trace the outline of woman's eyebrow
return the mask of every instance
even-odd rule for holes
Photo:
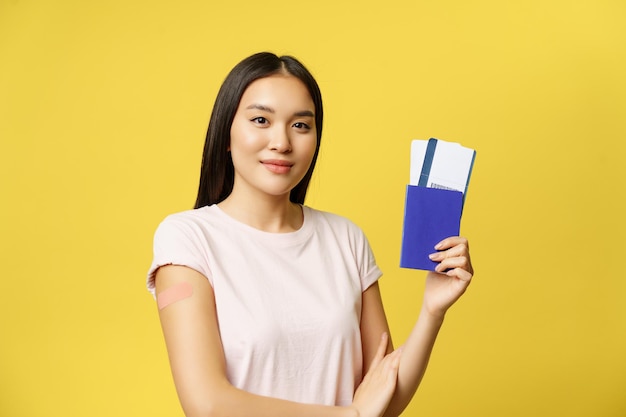
[[[271,113],[275,113],[274,109],[271,108],[260,104],[252,104],[248,106],[247,105],[246,109],[255,109],[268,112]]]
[[[250,110],[254,109],[264,111],[270,113],[275,113],[275,110],[273,108],[260,104],[252,104],[248,106],[245,109]],[[301,117],[314,117],[314,112],[309,110],[303,110],[294,113],[294,116]]]

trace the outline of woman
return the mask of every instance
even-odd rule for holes
[[[473,275],[466,238],[451,237],[439,243],[431,259],[441,262],[427,277],[422,311],[409,338],[401,349],[393,350],[377,281],[381,274],[363,232],[347,219],[302,205],[319,151],[323,117],[321,94],[313,76],[295,59],[261,52],[243,60],[230,73],[219,91],[210,121],[204,151],[196,209],[168,216],[155,232],[153,263],[148,275],[148,286],[156,297],[175,384],[186,416],[397,416],[413,397],[424,372],[437,334],[447,309],[463,294]]]

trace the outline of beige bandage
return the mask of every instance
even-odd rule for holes
[[[191,284],[187,282],[182,282],[173,286],[168,288],[157,295],[157,304],[159,311],[171,304],[189,297],[193,294],[193,289]]]

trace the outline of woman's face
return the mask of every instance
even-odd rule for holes
[[[261,193],[274,196],[288,196],[290,191],[297,185],[307,172],[314,156],[317,141],[314,108],[314,104],[306,87],[297,77],[279,74],[259,79],[250,84],[242,96],[231,127],[230,150],[235,172],[233,193]]]

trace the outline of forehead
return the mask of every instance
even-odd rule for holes
[[[244,92],[240,102],[239,108],[245,108],[251,105],[261,105],[270,107],[276,110],[286,109],[287,110],[314,110],[314,104],[306,85],[299,79],[290,75],[279,74],[258,79],[251,83]]]

